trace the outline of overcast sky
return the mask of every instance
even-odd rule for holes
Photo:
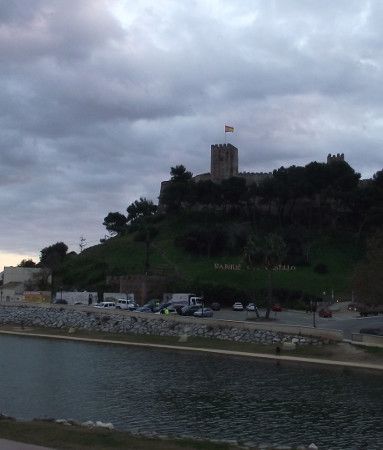
[[[95,245],[106,232],[101,223],[109,211],[125,212],[127,206],[141,195],[157,201],[161,180],[168,178],[171,165],[182,164],[195,174],[210,170],[210,144],[224,142],[224,123],[235,127],[235,132],[227,137],[239,150],[240,171],[270,171],[281,166],[302,165],[314,160],[324,162],[328,153],[345,153],[346,160],[366,178],[382,168],[383,120],[382,58],[383,46],[383,2],[378,0],[242,0],[237,2],[221,0],[0,0],[0,186],[0,265],[16,264],[25,256],[38,257],[40,249],[61,240],[77,252],[80,236],[85,236],[89,245]]]

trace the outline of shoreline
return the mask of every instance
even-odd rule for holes
[[[383,363],[379,364],[351,361],[332,360],[332,359],[283,355],[279,355],[268,353],[264,353],[234,350],[228,350],[217,348],[196,347],[192,346],[163,344],[161,343],[130,341],[114,339],[103,339],[95,337],[82,337],[78,336],[43,333],[38,333],[19,330],[15,331],[0,329],[0,334],[5,335],[40,338],[89,343],[102,344],[107,344],[167,350],[186,351],[197,353],[207,353],[219,355],[269,360],[278,362],[281,361],[290,363],[315,365],[375,371],[383,372]]]
[[[245,441],[234,439],[212,439],[195,437],[183,435],[177,436],[163,435],[153,432],[140,432],[136,433],[115,429],[109,424],[97,423],[89,426],[89,422],[80,423],[72,420],[58,419],[33,419],[28,421],[20,420],[7,416],[2,416],[0,412],[0,441],[3,439],[12,444],[15,449],[35,449],[37,444],[39,450],[65,449],[70,450],[104,450],[108,449],[121,450],[131,449],[138,450],[260,450],[266,447],[253,441]],[[283,448],[287,450],[306,450],[310,448],[307,443],[303,445],[284,445]],[[283,447],[270,444],[266,449],[275,450]]]

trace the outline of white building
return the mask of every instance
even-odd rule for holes
[[[47,269],[37,268],[5,266],[3,272],[0,273],[0,301],[5,302],[9,301],[10,302],[23,300],[23,292],[26,290],[30,290],[38,288],[38,285],[42,278],[47,278],[47,282],[51,285],[51,274],[47,273]]]

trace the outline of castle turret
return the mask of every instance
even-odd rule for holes
[[[211,178],[213,182],[218,182],[238,175],[238,150],[234,145],[227,143],[229,144],[219,144],[211,145]]]
[[[333,162],[344,161],[344,153],[339,154],[339,153],[333,155],[329,153],[327,157],[327,164],[329,164]]]

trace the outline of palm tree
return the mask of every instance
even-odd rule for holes
[[[275,266],[281,264],[287,253],[287,247],[285,242],[281,236],[275,233],[271,233],[263,237],[257,235],[253,232],[249,237],[246,245],[244,249],[244,258],[247,264],[251,267],[263,266],[267,272],[268,276],[268,290],[266,310],[265,318],[269,318],[272,305],[272,273]]]

